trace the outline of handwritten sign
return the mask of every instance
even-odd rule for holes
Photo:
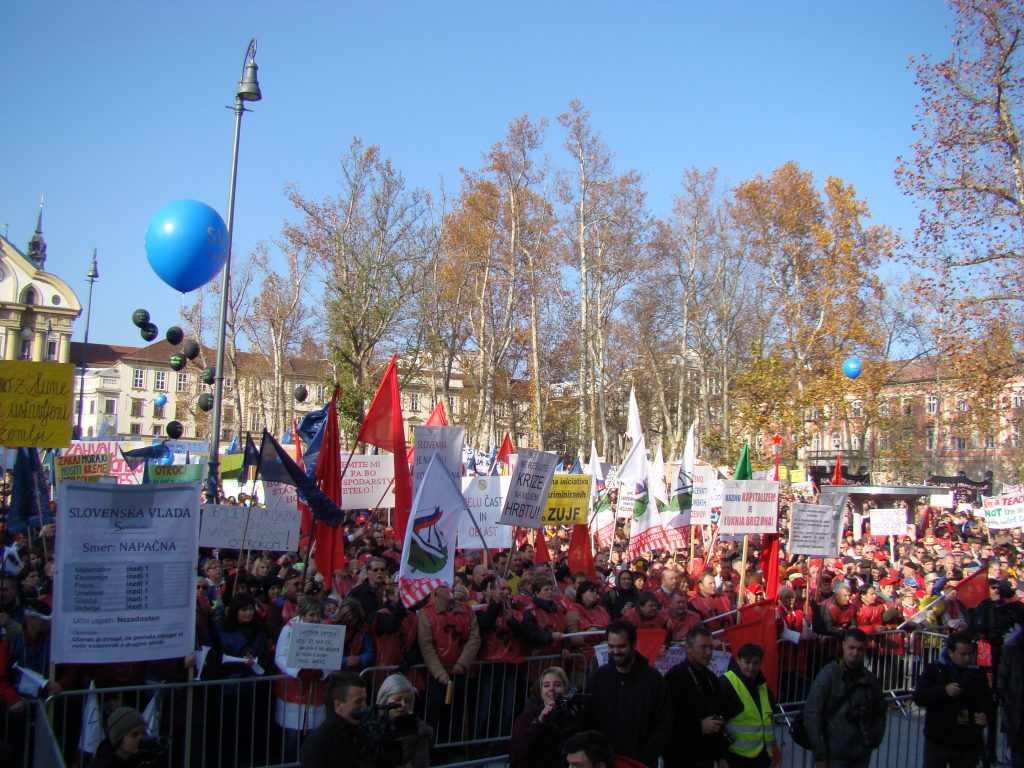
[[[719,528],[719,534],[751,534],[776,533],[778,524],[779,483],[775,481],[727,480],[723,482],[723,502]]]
[[[871,536],[903,536],[907,534],[907,519],[906,510],[902,508],[890,508],[888,509],[873,509],[870,514],[871,526]]]
[[[699,464],[694,466],[691,514],[691,525],[711,525],[711,511],[714,506],[721,506],[720,496],[721,481],[717,480],[717,473],[714,467]],[[714,503],[716,495],[719,500],[717,505]]]
[[[586,523],[590,496],[591,475],[576,474],[554,474],[548,494],[547,503],[543,517],[544,525],[573,525]]]
[[[267,509],[276,512],[288,512],[296,516],[298,508],[298,498],[296,488],[288,484],[262,481],[264,502]]]
[[[384,455],[354,455],[342,480],[342,501],[340,508],[345,510],[372,509],[377,506],[385,508],[394,506],[394,490],[393,485],[394,473],[393,454]],[[341,454],[342,467],[348,460],[348,454]]]
[[[983,497],[983,503],[984,515],[987,525],[991,529],[999,529],[1018,528],[1024,526],[1024,494],[1005,494],[998,497]]]
[[[343,657],[346,627],[342,625],[320,624],[298,622],[292,624],[286,664],[287,668],[316,669],[335,671],[341,668]]]
[[[68,363],[19,361],[0,361],[0,446],[50,448],[66,448],[71,439],[74,364]]]
[[[199,540],[199,546],[213,548],[265,550],[273,552],[289,552],[297,549],[300,519],[297,511],[285,509],[273,510],[262,507],[249,507],[230,505],[208,505],[203,506]]]
[[[110,476],[111,454],[107,452],[90,454],[69,454],[55,457],[54,464],[56,475],[56,480],[60,482],[70,480],[95,481],[102,477]]]
[[[842,511],[828,505],[818,505],[795,503],[792,508],[788,543],[786,548],[789,554],[800,554],[815,557],[834,557],[839,554],[843,517]]]

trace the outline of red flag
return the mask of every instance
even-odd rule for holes
[[[543,525],[537,531],[534,543],[535,553],[534,564],[544,563],[551,564],[551,559],[544,533]]]
[[[337,504],[341,504],[341,476],[340,445],[336,405],[336,401],[341,387],[336,387],[329,404],[323,428],[322,444],[314,473],[322,492]],[[315,552],[314,558],[318,569],[323,575],[326,584],[333,584],[333,573],[345,566],[345,534],[342,526],[333,528],[320,521],[316,521],[314,526]]]
[[[312,514],[308,506],[303,502],[301,497],[296,494],[298,510],[300,511],[300,535],[299,542],[301,547],[303,544],[308,545],[313,529],[313,519]],[[305,471],[302,455],[302,447],[297,428],[297,423],[293,419],[293,441],[295,449],[295,461],[302,470]]]
[[[831,482],[832,485],[843,485],[843,479],[841,461],[841,456],[837,452],[836,463],[832,477]]]
[[[765,650],[761,668],[769,688],[774,695],[777,691],[778,669],[778,635],[776,625],[776,606],[774,602],[744,605],[739,612],[739,623],[724,629],[732,653],[735,659],[741,647],[749,642],[755,644]]]
[[[642,655],[649,661],[652,666],[660,653],[666,641],[666,631],[662,629],[637,629],[637,636],[636,651]]]
[[[765,580],[765,597],[767,601],[774,602],[777,598],[779,583],[779,534],[762,534],[761,540],[762,544],[760,555],[760,567]]]
[[[434,409],[425,422],[425,426],[449,426],[443,399],[439,399]]]
[[[568,565],[571,573],[584,572],[589,580],[597,581],[597,574],[593,554],[589,529],[586,524],[574,525],[570,540],[568,554]]]
[[[960,581],[955,588],[958,598],[962,605],[969,609],[975,608],[988,597],[988,568],[979,571],[967,578]]]
[[[509,456],[516,453],[517,449],[512,443],[509,433],[506,432],[503,439],[496,457],[497,461],[502,463],[508,466],[509,460]]]
[[[394,524],[397,540],[404,541],[406,525],[411,505],[411,484],[405,438],[405,432],[396,367],[397,354],[390,361],[358,434],[356,442],[362,442],[390,451],[394,456],[394,491],[395,499]]]

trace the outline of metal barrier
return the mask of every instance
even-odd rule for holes
[[[233,768],[240,765],[267,768],[298,766],[302,739],[323,719],[326,681],[303,683],[284,675],[221,680],[171,683],[62,692],[49,698],[45,705],[49,718],[38,707],[37,728],[31,730],[26,717],[24,758],[13,765],[61,768],[68,764],[86,765],[102,739],[105,716],[120,706],[131,706],[142,712],[149,726],[149,736],[158,738],[156,764],[170,768],[201,766],[205,768]],[[418,689],[416,713],[434,729],[432,764],[460,760],[502,762],[515,719],[528,705],[531,691],[544,668],[561,666],[572,680],[585,681],[588,659],[575,653],[565,660],[560,656],[528,657],[522,663],[476,662],[465,676],[456,677],[450,703],[445,703],[446,689],[431,678],[423,665],[403,672]],[[277,695],[284,683],[301,689],[289,728],[281,727],[282,713]],[[383,678],[399,669],[378,667],[362,670],[371,701]],[[32,735],[36,757],[30,762]]]

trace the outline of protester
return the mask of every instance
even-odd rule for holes
[[[297,605],[298,614],[283,628],[276,648],[275,661],[280,674],[287,675],[287,679],[274,681],[275,707],[275,721],[283,729],[284,737],[283,741],[285,757],[292,760],[297,753],[301,734],[317,727],[323,722],[325,715],[324,702],[330,670],[312,669],[301,669],[287,666],[292,630],[299,623],[320,623],[322,607],[320,599],[314,596],[303,596]]]
[[[727,735],[727,761],[730,768],[764,768],[778,761],[777,747],[775,743],[772,720],[774,705],[761,669],[764,651],[760,646],[749,643],[739,647],[735,660],[720,681],[722,700],[722,717],[726,720],[725,727]]]
[[[566,762],[567,768],[638,768],[644,764],[633,759],[618,755],[613,755],[609,740],[602,732],[591,730],[579,733],[570,738],[565,744]]]
[[[575,723],[562,723],[553,715],[561,699],[568,694],[569,684],[565,671],[558,667],[551,667],[542,672],[538,681],[540,705],[526,709],[515,719],[509,746],[510,768],[560,768],[562,764],[561,742],[575,730]]]
[[[101,742],[93,759],[88,768],[127,768],[136,764],[141,741],[146,734],[146,722],[139,711],[129,707],[120,707],[113,711],[107,719],[105,728],[106,738]]]
[[[430,761],[430,743],[433,730],[412,713],[416,696],[416,689],[403,674],[393,674],[386,677],[377,692],[376,703],[379,707],[394,707],[386,710],[398,735],[398,739],[401,749],[401,760],[397,768],[428,768]]]
[[[718,758],[726,751],[723,736],[724,723],[721,690],[715,674],[708,668],[713,652],[712,633],[702,625],[691,629],[686,638],[686,659],[671,669],[665,677],[672,703],[673,721],[670,747],[664,756],[666,768],[716,768]]]
[[[355,672],[339,672],[332,678],[326,696],[327,712],[323,720],[302,743],[300,761],[302,768],[375,768],[375,764],[365,756],[363,745],[358,737],[360,717],[358,711],[367,705],[366,684]]]

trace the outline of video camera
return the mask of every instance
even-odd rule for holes
[[[362,756],[371,765],[381,768],[396,768],[404,763],[401,737],[416,733],[416,716],[411,714],[392,718],[389,713],[404,706],[398,702],[360,707],[353,711],[353,716],[360,721],[357,742]]]
[[[583,712],[590,704],[594,698],[591,694],[579,693],[558,696],[554,707],[547,717],[547,722],[551,724],[559,734],[568,735],[578,730]]]

